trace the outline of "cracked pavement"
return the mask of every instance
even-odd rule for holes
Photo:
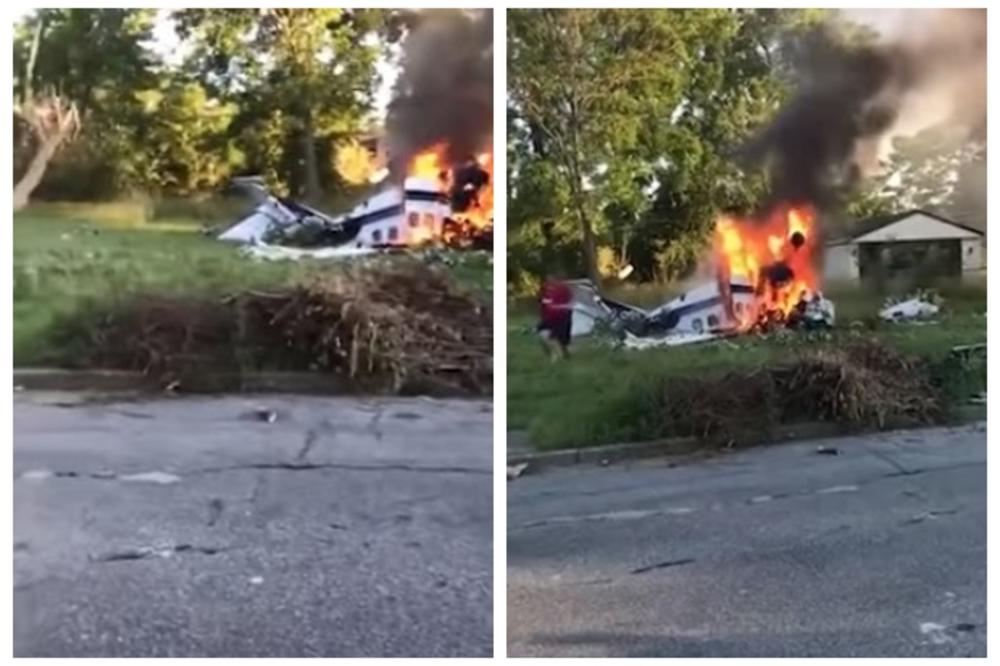
[[[526,475],[508,484],[508,654],[512,656],[721,657],[986,656],[986,432],[984,424],[797,443],[725,454],[679,466],[660,459],[607,467],[578,466]],[[820,455],[820,446],[835,446],[839,455]]]
[[[267,396],[197,397],[125,402],[90,402],[77,395],[16,392],[14,410],[14,656],[224,656],[228,657],[385,656],[488,656],[492,654],[492,404],[484,401]]]

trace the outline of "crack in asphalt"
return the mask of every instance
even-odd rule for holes
[[[305,460],[318,438],[317,430],[311,429],[306,433],[302,447],[296,455],[296,460]]]
[[[870,447],[866,447],[869,453],[893,467],[896,471],[892,474],[895,476],[906,476],[919,474],[922,470],[912,470],[906,467],[887,454]]]
[[[381,441],[384,436],[380,427],[380,422],[385,412],[386,406],[381,403],[376,403],[375,407],[375,411],[371,420],[367,428],[367,430],[373,434],[377,441]]]
[[[695,562],[695,559],[691,558],[680,558],[682,559],[670,560],[636,568],[629,573],[633,575],[647,573],[655,570],[690,564]]]
[[[192,554],[215,555],[230,549],[229,547],[198,546],[190,544],[178,544],[173,546],[161,547],[144,546],[135,548],[112,551],[98,555],[92,555],[88,557],[92,562],[106,563],[137,560],[155,557],[166,558],[176,554]]]
[[[227,472],[232,471],[257,470],[313,471],[317,470],[332,469],[354,471],[401,471],[423,473],[449,473],[493,476],[493,470],[473,467],[455,466],[425,466],[400,463],[376,464],[344,463],[273,462],[270,463],[249,463],[227,466],[201,468],[189,471],[185,474],[192,476]]]
[[[449,466],[417,465],[402,463],[370,464],[354,463],[313,463],[301,461],[285,462],[247,463],[225,466],[198,468],[171,474],[157,472],[123,475],[105,471],[86,473],[69,470],[62,471],[32,470],[24,474],[20,478],[36,481],[48,478],[68,478],[91,479],[103,481],[153,481],[159,484],[177,482],[187,477],[236,471],[259,470],[310,471],[330,469],[353,471],[397,471],[423,473],[447,473],[492,476],[492,470],[474,467],[460,466]]]
[[[839,485],[794,492],[785,492],[766,495],[759,495],[737,502],[722,504],[722,506],[756,505],[784,499],[819,496],[847,492],[853,492],[887,479],[928,474],[965,468],[985,466],[986,462],[968,462],[929,468],[909,469],[904,473],[892,472],[880,475],[864,480],[856,480],[853,485]],[[523,523],[508,528],[509,532],[536,528],[559,524],[568,524],[606,520],[632,520],[691,514],[696,510],[689,507],[674,507],[665,509],[641,510],[622,510],[574,516],[556,516]],[[939,515],[951,515],[947,512]]]
[[[220,498],[214,498],[210,500],[208,507],[209,511],[208,513],[207,526],[212,527],[217,523],[223,512],[225,506],[224,501]]]
[[[955,515],[960,512],[958,508],[951,508],[953,509],[930,510],[916,515],[900,523],[902,525],[909,525],[918,524],[930,520],[934,520],[942,516],[946,516]]]

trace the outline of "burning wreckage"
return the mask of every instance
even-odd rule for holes
[[[460,165],[450,165],[445,161],[446,147],[440,144],[413,157],[402,183],[391,184],[344,215],[332,216],[293,200],[271,194],[261,180],[255,178],[237,179],[234,184],[251,192],[258,203],[252,212],[217,237],[221,240],[246,244],[245,253],[255,258],[272,260],[310,258],[325,259],[366,255],[380,252],[434,245],[452,248],[492,250],[493,205],[492,198],[492,154],[485,153]]]
[[[716,226],[713,245],[715,279],[700,284],[655,309],[646,310],[611,300],[600,295],[588,280],[572,283],[574,294],[574,335],[587,335],[600,322],[606,322],[627,348],[671,346],[707,341],[731,335],[754,332],[766,333],[779,329],[815,330],[832,327],[835,316],[834,305],[821,294],[815,254],[819,249],[815,210],[807,206],[778,207],[759,219],[720,218]]]

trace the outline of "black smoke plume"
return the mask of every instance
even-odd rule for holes
[[[452,185],[450,195],[452,208],[457,212],[463,212],[478,203],[478,196],[481,189],[489,183],[489,173],[482,168],[475,160],[471,160],[455,168],[452,174]]]
[[[396,83],[388,110],[386,123],[390,170],[400,176],[414,155],[440,142],[447,142],[450,152],[446,157],[451,164],[459,164],[474,156],[490,144],[492,135],[493,103],[493,31],[491,10],[430,10],[417,13],[413,25],[404,40],[400,75]]]
[[[986,10],[917,10],[891,34],[871,39],[849,39],[832,25],[823,26],[788,44],[786,51],[793,74],[794,95],[773,120],[740,151],[747,166],[764,167],[770,178],[772,201],[807,202],[823,208],[833,206],[876,166],[885,142],[898,131],[920,127],[921,114],[933,106],[948,106],[944,116],[933,121],[955,123],[967,128],[969,137],[985,133],[986,119],[985,88]]]

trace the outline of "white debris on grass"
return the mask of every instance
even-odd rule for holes
[[[262,261],[296,261],[304,259],[310,259],[323,260],[353,258],[377,254],[378,250],[368,247],[357,247],[343,246],[312,248],[299,248],[259,243],[245,246],[240,249],[241,253],[250,258]]]
[[[658,337],[642,337],[626,332],[623,346],[628,349],[639,350],[653,348],[679,346],[706,342],[719,339],[724,336],[716,333],[680,333],[670,334]]]
[[[941,299],[934,293],[921,291],[904,300],[888,300],[878,315],[884,320],[890,322],[902,322],[927,321],[939,314]]]

